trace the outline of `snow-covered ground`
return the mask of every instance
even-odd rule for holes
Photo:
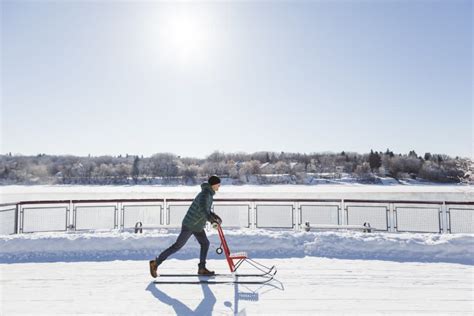
[[[263,264],[274,264],[278,266],[277,280],[264,286],[223,284],[205,285],[184,285],[153,284],[149,275],[146,261],[129,261],[9,264],[0,265],[1,298],[0,313],[4,315],[201,315],[410,315],[418,314],[429,315],[472,315],[474,310],[473,299],[473,266],[442,263],[405,263],[368,260],[350,260],[304,257],[302,258],[262,259]],[[196,270],[197,260],[181,260],[171,259],[162,265],[163,272],[190,273]],[[226,270],[225,260],[209,260],[208,266],[220,272]]]
[[[251,257],[267,265],[277,265],[277,279],[266,285],[233,285],[229,284],[187,285],[153,284],[148,271],[147,262],[176,239],[177,232],[164,230],[140,234],[111,232],[91,234],[40,233],[0,237],[0,279],[1,315],[162,315],[166,314],[189,315],[256,315],[347,315],[388,314],[471,315],[474,311],[474,234],[443,235],[435,234],[404,234],[341,232],[248,231],[242,230],[225,232],[232,251],[247,251]],[[196,273],[199,245],[192,238],[183,249],[160,266],[160,273]],[[225,259],[213,251],[219,244],[215,231],[209,234],[211,242],[208,266],[220,273],[229,272]],[[251,273],[248,265],[240,273]]]
[[[244,251],[254,258],[285,258],[309,256],[348,259],[386,260],[404,262],[442,262],[474,265],[474,234],[424,234],[402,233],[366,233],[349,231],[331,232],[305,232],[254,230],[226,230],[225,234],[230,248],[234,253]],[[140,260],[152,258],[175,241],[180,231],[174,230],[163,230],[159,231],[146,231],[142,234],[112,232],[96,233],[41,233],[0,236],[0,263],[75,261]],[[197,258],[199,252],[199,244],[192,239],[174,257],[181,259]],[[220,242],[216,231],[207,231],[211,245],[209,258],[223,258],[213,251],[219,246]]]
[[[276,280],[264,286],[222,284],[204,285],[181,285],[153,284],[148,271],[148,261],[175,241],[178,231],[171,229],[163,229],[140,234],[114,231],[90,233],[42,233],[0,236],[0,315],[163,315],[167,314],[190,315],[358,315],[383,314],[474,315],[474,234],[365,233],[350,231],[302,232],[278,230],[224,230],[232,251],[246,251],[250,256],[267,265],[275,264],[278,269]],[[338,198],[473,201],[473,191],[470,186],[362,186],[358,185],[338,186],[223,186],[216,198]],[[0,187],[2,202],[25,200],[116,198],[192,198],[199,191],[199,187],[120,186],[107,187],[65,186]],[[199,246],[193,237],[180,251],[159,267],[162,273],[196,273]],[[211,242],[208,266],[220,273],[229,272],[225,259],[214,252],[219,243],[216,231],[207,231]],[[242,273],[250,272],[246,266]]]
[[[248,185],[241,186],[223,185],[214,198],[283,198],[293,199],[297,198],[330,199],[389,199],[439,201],[449,200],[454,201],[474,201],[474,187],[466,185],[372,185],[348,184],[346,185]],[[69,199],[76,199],[151,198],[193,198],[200,190],[200,185],[192,186],[86,186],[60,185],[22,186],[14,185],[12,186],[0,186],[0,203],[5,203],[32,200]]]

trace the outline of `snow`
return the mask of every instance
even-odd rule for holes
[[[143,234],[115,231],[40,233],[0,236],[0,315],[278,315],[397,315],[401,314],[452,315],[473,315],[474,308],[474,234],[365,233],[354,231],[313,231],[228,229],[224,228],[228,243],[233,252],[245,251],[253,258],[266,265],[276,265],[278,270],[275,281],[263,286],[222,284],[206,285],[181,285],[153,284],[148,269],[148,261],[174,242],[179,232],[175,229],[145,230]],[[334,198],[473,201],[474,191],[470,186],[383,186],[355,185],[275,186],[223,186],[215,198]],[[167,187],[163,186],[8,186],[0,188],[0,198],[2,202],[25,200],[119,198],[193,198],[199,190],[198,186]],[[196,273],[200,245],[192,238],[184,247],[160,266],[160,273]],[[215,249],[220,243],[215,230],[209,230],[208,234],[211,244],[208,267],[219,273],[229,272],[224,256],[215,254]],[[247,265],[240,273],[251,272]]]
[[[324,185],[245,185],[241,186],[229,185],[223,185],[215,197],[216,199],[223,198],[268,198],[295,199],[300,198],[319,199],[387,199],[441,201],[447,200],[454,201],[474,201],[474,187],[466,185],[366,185],[358,184],[336,185],[326,184]],[[12,186],[0,186],[0,203],[34,200],[66,199],[103,199],[126,198],[130,199],[149,198],[183,198],[192,199],[200,190],[200,185],[190,186],[79,186],[60,185],[22,186],[14,185]]]
[[[238,285],[226,284],[204,285],[184,285],[153,284],[145,261],[73,262],[9,264],[0,265],[0,288],[2,300],[0,314],[5,315],[215,315],[421,315],[471,315],[474,309],[472,297],[474,268],[466,265],[439,263],[406,263],[369,260],[350,260],[305,257],[297,258],[261,259],[262,263],[268,265],[274,264],[278,266],[277,280],[267,285]],[[197,260],[184,260],[170,259],[161,266],[164,273],[193,273],[197,267]],[[225,260],[208,260],[208,266],[218,272],[226,271]]]
[[[369,233],[348,231],[328,232],[305,232],[254,230],[226,230],[225,233],[232,252],[246,251],[253,258],[281,258],[310,256],[346,259],[386,260],[404,262],[447,262],[474,265],[474,234],[445,234]],[[0,263],[73,261],[142,260],[153,258],[176,240],[179,230],[162,230],[160,231],[146,231],[142,234],[113,232],[91,233],[43,233],[0,236]],[[192,239],[176,254],[176,258],[189,259],[197,257],[199,252],[199,244]],[[216,231],[207,231],[211,244],[209,258],[222,258],[213,251],[220,243]]]

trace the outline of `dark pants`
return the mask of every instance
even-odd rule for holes
[[[200,260],[199,267],[201,268],[205,267],[207,255],[210,243],[208,239],[204,230],[198,232],[194,232],[190,230],[187,226],[183,225],[180,234],[177,239],[175,243],[167,249],[162,252],[156,259],[157,264],[160,265],[164,261],[171,255],[176,252],[183,247],[191,236],[193,234],[201,246],[200,253]]]

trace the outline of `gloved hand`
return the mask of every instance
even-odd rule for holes
[[[213,223],[218,223],[219,225],[222,224],[222,219],[216,214],[212,212],[210,214],[210,222]]]

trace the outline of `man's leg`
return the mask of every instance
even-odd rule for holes
[[[201,247],[200,254],[200,259],[199,268],[205,268],[207,255],[209,249],[210,243],[208,239],[204,230],[201,230],[203,231],[193,233],[199,243]]]
[[[182,228],[181,232],[176,241],[174,244],[165,250],[156,258],[156,262],[158,266],[164,261],[172,254],[176,252],[184,246],[192,234],[192,231],[187,228],[187,227],[183,225]]]

